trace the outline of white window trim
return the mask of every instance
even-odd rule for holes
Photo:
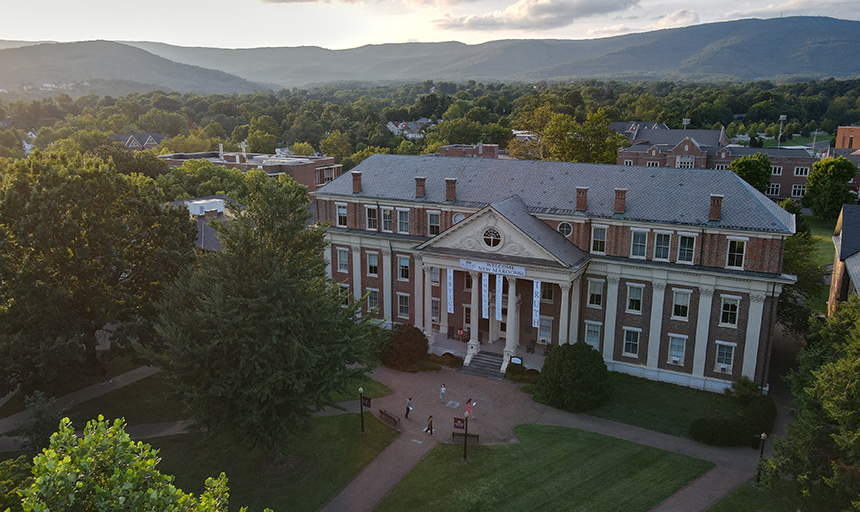
[[[379,268],[380,264],[379,253],[376,251],[368,251],[364,254],[366,254],[366,275],[369,277],[379,277]],[[369,261],[370,259],[370,255],[376,255],[377,265],[376,263],[377,271],[375,274],[370,273],[370,265]]]
[[[402,315],[400,311],[400,297],[407,297],[407,306],[410,310],[409,312],[411,313],[411,304],[409,299],[410,295],[406,293],[397,292],[397,314],[398,318],[404,318],[408,319],[410,314]]]
[[[393,207],[381,207],[381,212],[379,221],[380,227],[380,231],[384,232],[393,233],[394,231],[394,225],[396,221]],[[386,231],[385,227],[385,223],[384,219],[386,211],[391,215],[390,222],[391,220],[391,229]]]
[[[627,166],[632,166],[633,164],[633,160],[629,159],[625,159],[624,161],[624,165]]]
[[[679,334],[675,333],[668,333],[667,336],[668,345],[667,346],[667,364],[680,366],[684,366],[684,361],[686,357],[686,353],[687,343],[689,339],[688,335]],[[684,340],[684,352],[677,363],[674,360],[675,356],[671,356],[671,338],[679,338]]]
[[[365,230],[372,231],[379,231],[379,225],[381,221],[380,216],[378,212],[378,207],[370,205],[365,205]],[[377,212],[377,216],[376,220],[377,224],[377,228],[372,228],[368,227],[369,223],[369,212],[372,210]]]
[[[728,328],[737,329],[740,317],[742,297],[738,296],[730,295],[720,295],[721,300],[720,313],[718,326],[724,328]],[[737,301],[737,310],[735,314],[736,318],[736,324],[731,324],[723,323],[722,318],[725,304],[726,300]]]
[[[606,280],[588,278],[587,281],[588,285],[586,288],[587,295],[586,298],[586,306],[593,309],[603,309],[604,300],[603,299],[605,294],[603,290],[603,286]],[[591,293],[590,294],[591,283],[599,283],[601,292],[600,294],[601,298],[601,305],[594,305],[590,303],[590,299]]]
[[[625,308],[626,313],[638,315],[642,315],[642,309],[644,305],[645,300],[645,296],[644,291],[645,285],[637,283],[627,283],[627,294]],[[638,288],[642,290],[642,294],[640,298],[640,308],[638,311],[629,309],[630,297],[630,288]]]
[[[799,166],[794,168],[794,176],[797,177],[808,177],[810,173],[810,167],[803,166]],[[798,173],[799,170],[803,170],[803,174]]]
[[[441,227],[442,223],[441,220],[441,210],[428,210],[427,213],[427,232],[428,236],[438,236],[442,231]],[[431,225],[430,220],[430,215],[438,215],[439,221],[438,230],[439,228],[439,233],[436,235],[431,235],[430,232]]]
[[[463,329],[464,331],[472,329],[471,328],[471,322],[467,322],[466,319],[466,312],[468,309],[470,320],[472,315],[471,308],[471,304],[463,304],[462,309],[463,307],[463,325],[464,323]]]
[[[345,248],[336,248],[337,266],[337,272],[342,273],[349,273],[349,250]],[[347,254],[345,260],[347,264],[346,266],[346,270],[342,270],[340,267],[340,262],[341,264],[340,257],[342,252]]]
[[[773,176],[781,176],[783,172],[783,166],[781,165],[772,165],[771,167]]]
[[[552,287],[553,283],[543,282],[541,288],[541,295],[540,302],[550,304],[554,303],[555,293]],[[552,290],[552,299],[544,299],[543,297],[544,293],[547,289]]]
[[[748,237],[744,237],[728,236],[726,241],[727,245],[727,249],[726,258],[725,268],[730,269],[734,269],[743,270],[746,262],[746,256],[745,258],[746,249],[749,239]],[[742,266],[729,266],[730,246],[732,241],[740,242],[744,242],[743,248],[743,252],[741,256],[742,260]]]
[[[589,246],[591,254],[605,255],[608,242],[608,237],[609,225],[604,225],[594,224],[592,225],[590,242]],[[604,251],[595,251],[594,248],[594,240],[595,242],[594,233],[595,229],[604,229]]]
[[[672,236],[672,231],[656,230],[654,232],[654,241],[653,252],[652,256],[655,261],[670,261],[671,252]],[[657,244],[657,235],[665,235],[669,236],[669,241],[666,258],[658,258],[656,254]],[[646,251],[647,249],[647,241],[646,243]]]
[[[548,340],[544,343],[540,333],[540,321],[539,323],[537,335],[538,341],[539,344],[543,344],[552,345],[552,337],[555,327],[554,318],[551,316],[540,315],[539,318],[541,320],[550,320],[550,335]]]
[[[365,287],[365,292],[367,295],[367,300],[366,305],[368,312],[372,311],[373,309],[377,309],[378,311],[379,305],[379,290],[380,289],[367,287],[366,289]],[[373,308],[371,308],[370,303],[370,293],[374,290],[377,294],[377,305]]]
[[[692,290],[686,289],[679,289],[673,288],[673,292],[672,307],[670,317],[671,320],[687,322],[689,321]],[[687,317],[681,317],[675,316],[674,312],[675,300],[675,294],[683,294],[688,296],[687,309],[688,307],[688,313]]]
[[[432,267],[431,270],[431,276],[430,283],[431,281],[431,286],[440,286],[441,280],[441,268],[439,267]],[[435,282],[433,279],[433,277],[434,269],[438,278]]]
[[[556,232],[557,231],[561,234],[567,238],[573,234],[573,228],[572,224],[566,221],[561,221],[556,228]],[[570,229],[570,234],[566,235],[563,235],[565,234],[561,232],[561,226],[566,224]]]
[[[695,259],[695,255],[697,239],[698,234],[692,233],[686,233],[678,232],[678,243],[676,255],[676,263],[680,264],[689,265],[694,265]],[[681,237],[689,237],[693,238],[692,257],[691,261],[682,260],[680,259],[681,241]]]
[[[431,323],[440,323],[440,317],[438,316],[433,317],[432,313],[433,309],[433,304],[438,305],[437,309],[440,316],[442,314],[441,303],[441,299],[437,298],[431,298]]]
[[[409,220],[408,218],[410,214],[410,208],[396,208],[397,226],[397,233],[408,234],[409,232]],[[407,230],[405,231],[400,230],[400,215],[401,211],[407,213]]]
[[[350,300],[351,295],[350,290],[350,285],[347,283],[338,283],[338,287],[342,289],[341,293],[344,293],[344,297],[347,299],[345,305],[342,300],[341,307],[343,308],[348,307]]]
[[[766,191],[766,195],[771,196],[779,196],[781,192],[781,184],[779,183],[770,183],[767,190]]]
[[[650,230],[641,228],[631,228],[631,235],[630,258],[633,259],[647,259],[647,253],[648,235]],[[633,256],[633,248],[634,244],[633,241],[636,233],[644,233],[645,235],[644,251],[642,256]]]
[[[335,202],[336,209],[335,214],[335,223],[336,227],[347,227],[348,221],[348,204],[343,202]],[[347,223],[341,224],[339,222],[338,207],[342,207],[346,208],[346,216]]]
[[[584,335],[583,342],[584,342],[596,350],[600,350],[600,343],[602,335],[602,322],[592,321],[588,320],[584,320],[585,328],[583,331],[583,337]],[[598,327],[599,331],[597,342],[597,346],[596,347],[590,344],[587,340],[587,325],[595,325]]]
[[[636,358],[640,358],[638,353],[641,346],[641,336],[642,330],[641,328],[629,327],[624,326],[622,329],[623,335],[622,340],[622,356]],[[636,354],[625,352],[626,338],[626,333],[629,331],[638,333],[637,340],[637,352]]]
[[[400,254],[396,254],[397,262],[397,281],[404,282],[409,282],[409,279],[403,279],[401,276],[401,265],[400,259],[407,259],[407,267],[411,278],[411,263],[408,255]]]
[[[736,357],[737,347],[737,343],[718,340],[715,340],[715,355],[714,364],[715,362],[714,371],[717,373],[722,373],[731,374],[733,371],[733,367]],[[717,361],[717,345],[729,346],[733,348],[732,355],[732,363],[728,365],[725,365]],[[726,367],[726,372],[722,372],[720,368],[724,366]]]

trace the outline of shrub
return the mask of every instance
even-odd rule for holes
[[[391,334],[391,340],[386,349],[383,359],[383,364],[388,367],[399,370],[404,370],[409,367],[417,364],[427,356],[428,346],[427,338],[423,332],[410,324],[395,324],[392,329]]]
[[[414,373],[422,371],[440,371],[441,369],[440,364],[426,360],[421,360],[416,363],[411,365],[410,365],[403,369],[403,371]]]
[[[525,383],[532,384],[536,383],[540,375],[539,371],[532,369],[526,370],[522,364],[509,364],[506,371],[505,378],[513,382],[520,383]]]
[[[730,396],[734,396],[742,405],[749,405],[752,399],[759,394],[759,386],[754,381],[743,375],[739,380],[733,383],[731,388],[726,388],[724,393]]]
[[[556,348],[546,357],[542,371],[536,383],[537,387],[536,398],[544,401],[554,407],[574,412],[586,411],[608,400],[611,396],[612,390],[606,365],[601,354],[583,342],[572,344],[564,344]]]
[[[457,369],[462,368],[464,362],[463,358],[449,353],[445,353],[441,356],[434,354],[428,354],[426,359],[431,362]]]
[[[718,446],[742,446],[749,443],[753,435],[771,432],[773,427],[777,412],[776,406],[771,396],[757,396],[752,398],[742,413],[728,418],[699,418],[692,423],[689,430],[691,438],[702,443]]]

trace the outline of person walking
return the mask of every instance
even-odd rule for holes
[[[433,422],[433,417],[431,414],[428,419],[427,426],[424,431],[425,433],[429,433],[432,437],[434,435]]]
[[[467,411],[470,415],[472,414],[473,406],[473,402],[471,398],[469,398],[466,405],[466,413]]]
[[[405,418],[408,419],[409,413],[413,408],[412,405],[412,399],[411,397],[407,399],[406,406]]]
[[[445,401],[446,387],[444,383],[441,385],[440,394],[440,403],[445,403]]]

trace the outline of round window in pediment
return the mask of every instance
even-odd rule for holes
[[[563,236],[568,237],[572,234],[572,226],[567,222],[563,222],[559,224],[557,229]]]
[[[483,234],[483,240],[486,245],[491,248],[497,248],[501,243],[501,236],[499,232],[494,228],[490,228],[485,230]]]

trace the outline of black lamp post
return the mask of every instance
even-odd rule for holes
[[[463,462],[469,462],[467,457],[468,435],[468,422],[470,414],[467,410],[464,414],[465,422],[464,446],[464,451]]]
[[[763,452],[764,450],[767,437],[768,437],[766,433],[760,433],[760,455],[759,462],[756,474],[756,480],[755,485],[758,486],[759,484],[761,472],[761,460],[763,456]]]
[[[360,408],[361,428],[361,434],[365,433],[363,414],[363,387],[359,387],[358,392],[359,390],[360,400]]]

